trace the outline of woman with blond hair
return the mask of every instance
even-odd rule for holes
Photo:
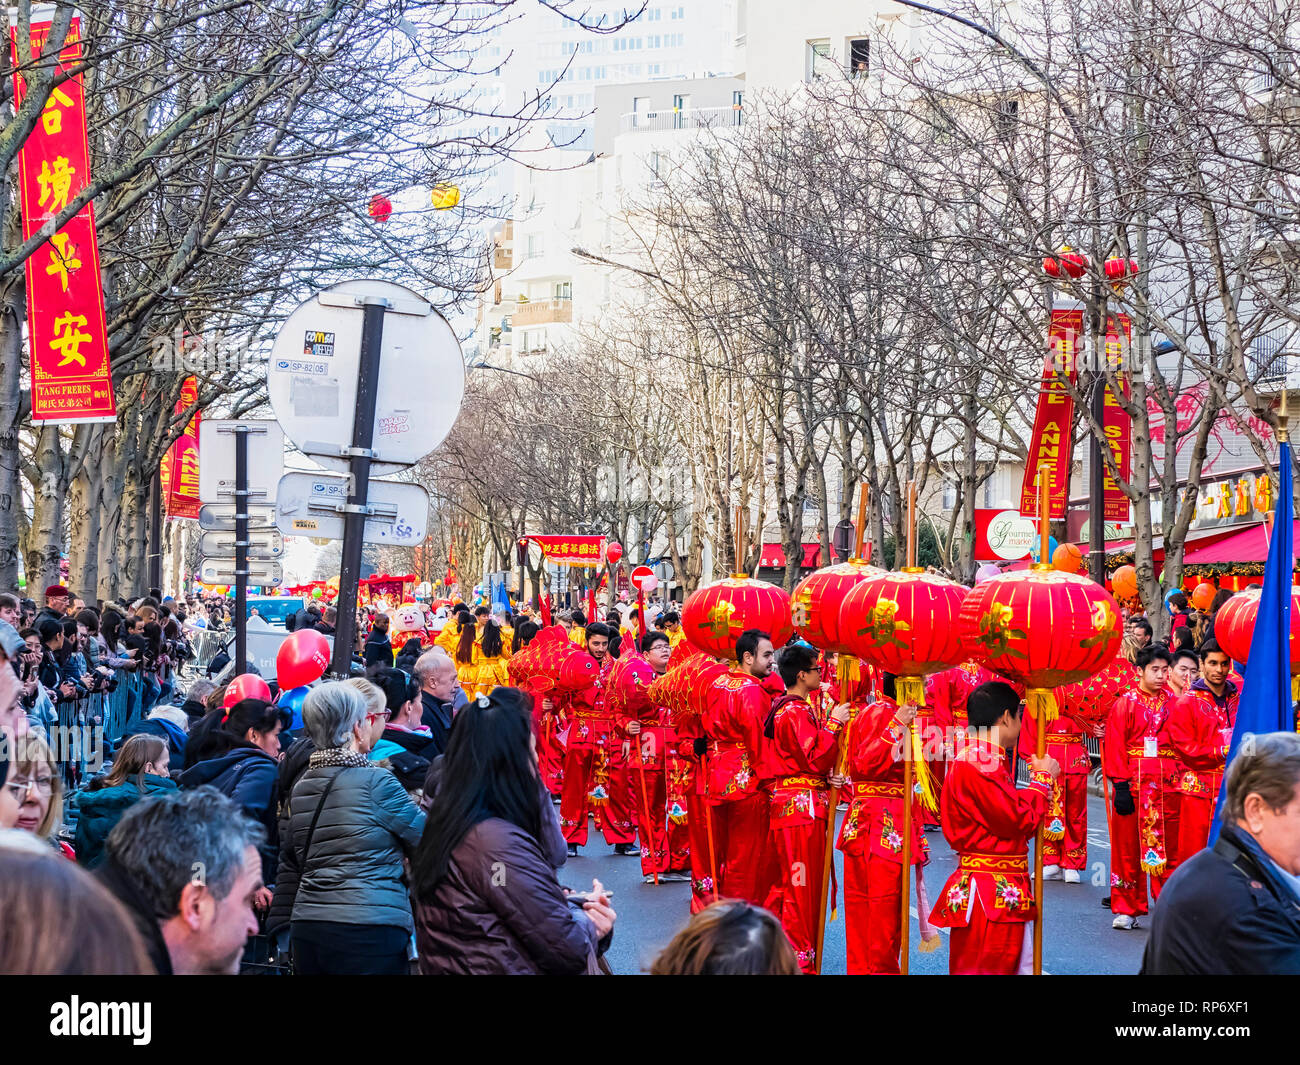
[[[64,784],[50,748],[37,733],[29,733],[15,740],[14,769],[6,785],[20,801],[20,807],[14,827],[33,834],[58,849],[69,859],[75,858],[72,848],[56,839],[56,834],[62,824]]]
[[[93,869],[103,861],[105,843],[109,834],[129,808],[145,797],[174,792],[178,788],[168,775],[170,754],[169,745],[158,736],[140,733],[129,737],[118,752],[110,772],[91,781],[80,797],[74,849],[79,863]]]

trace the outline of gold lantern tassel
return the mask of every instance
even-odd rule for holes
[[[1300,702],[1300,673],[1292,674],[1291,681],[1291,695],[1292,703]],[[1300,726],[1299,724],[1296,731],[1300,731]]]
[[[932,773],[924,757],[923,744],[919,729],[913,727],[911,731],[912,745],[911,757],[914,777],[913,789],[923,807],[930,812],[938,812],[937,793]],[[925,699],[924,678],[916,676],[897,676],[895,681],[897,698],[900,705],[913,704],[923,707]]]
[[[1036,722],[1041,712],[1044,722],[1050,723],[1058,717],[1058,706],[1054,692],[1050,689],[1029,688],[1026,693],[1026,704],[1029,717]]]
[[[841,653],[837,657],[837,666],[836,673],[841,701],[850,701],[851,694],[856,692],[856,687],[860,680],[861,674],[859,659],[853,655]]]

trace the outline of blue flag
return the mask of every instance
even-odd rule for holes
[[[1245,682],[1240,701],[1227,760],[1231,764],[1245,736],[1291,730],[1293,726],[1289,644],[1291,617],[1291,589],[1294,569],[1292,476],[1289,444],[1284,439],[1279,446],[1279,487],[1264,581],[1251,642]],[[1210,835],[1211,846],[1218,839],[1226,786],[1226,773],[1218,798]]]

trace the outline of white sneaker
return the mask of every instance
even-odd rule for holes
[[[1076,884],[1080,883],[1080,875],[1078,870],[1072,869],[1067,869],[1063,871],[1063,881],[1066,883]]]
[[[1112,928],[1120,930],[1131,930],[1137,926],[1136,919],[1129,915],[1117,915],[1112,922]]]
[[[1054,864],[1043,867],[1043,880],[1062,880],[1062,874],[1060,866]]]

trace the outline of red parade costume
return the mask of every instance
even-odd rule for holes
[[[681,773],[679,785],[689,799],[685,812],[691,877],[691,896],[690,911],[693,915],[716,900],[714,870],[719,860],[716,839],[711,840],[709,833],[710,819],[713,815],[704,798],[707,769],[703,760],[694,753],[694,741],[705,739],[701,717],[689,716],[678,724],[676,753]],[[670,804],[669,821],[674,821],[674,811]]]
[[[1112,703],[1102,747],[1104,773],[1112,782],[1128,782],[1137,811],[1132,815],[1112,814],[1110,830],[1112,847],[1111,908],[1116,915],[1140,916],[1147,913],[1147,874],[1150,878],[1150,895],[1155,900],[1177,862],[1179,780],[1182,768],[1168,735],[1169,694],[1165,688],[1151,696],[1137,687]]]
[[[897,703],[883,696],[863,709],[853,720],[847,740],[851,782],[849,805],[837,843],[844,856],[844,899],[848,974],[900,974],[901,925],[903,785],[904,767],[900,752],[904,729],[895,722]],[[924,865],[928,860],[928,844],[922,832],[921,805],[913,795],[911,864]]]
[[[816,944],[829,798],[826,775],[834,769],[841,724],[831,719],[824,724],[816,708],[807,700],[787,693],[773,703],[762,772],[764,790],[768,796],[769,827],[777,851],[779,877],[769,898],[769,908],[778,916],[804,973],[816,973]]]
[[[548,791],[554,797],[562,794],[563,770],[565,751],[559,739],[560,728],[557,709],[548,711],[543,708],[544,695],[536,695],[534,699],[533,724],[537,745],[539,772]],[[552,699],[552,707],[556,705]]]
[[[639,653],[633,653],[622,673],[618,692],[609,692],[621,755],[622,741],[628,741],[630,752],[627,758],[628,774],[633,793],[632,801],[642,849],[641,866],[643,875],[666,872],[670,869],[686,869],[685,861],[674,865],[670,854],[668,826],[668,790],[666,774],[668,755],[678,741],[669,721],[667,711],[653,704],[646,693],[655,675],[649,663]],[[640,723],[641,732],[634,736],[625,731],[634,718]],[[642,765],[637,764],[638,747]],[[641,794],[644,779],[645,796]]]
[[[601,661],[596,681],[591,687],[570,696],[566,702],[568,743],[564,764],[560,813],[563,832],[567,843],[583,846],[587,840],[589,806],[595,814],[598,826],[608,844],[631,844],[635,839],[631,788],[626,760],[622,757],[621,744],[605,706],[607,677],[615,659],[607,655]]]
[[[1044,866],[1056,865],[1064,869],[1083,870],[1087,864],[1087,788],[1091,762],[1084,740],[1083,726],[1075,719],[1063,713],[1046,725],[1046,755],[1057,760],[1062,770],[1053,785],[1050,804],[1044,831]],[[1026,762],[1036,754],[1037,722],[1026,718],[1020,733],[1018,745],[1019,754]]]
[[[1221,785],[1237,713],[1240,689],[1230,681],[1226,681],[1223,698],[1216,697],[1202,678],[1197,678],[1187,694],[1171,702],[1167,724],[1169,740],[1183,767],[1178,779],[1178,789],[1181,795],[1177,847],[1178,862],[1183,861],[1207,846],[1213,813]]]
[[[1019,970],[1026,922],[1036,919],[1037,910],[1028,863],[1028,842],[1045,816],[1050,800],[1052,780],[1047,772],[1034,772],[1026,789],[1016,789],[1003,747],[973,736],[950,767],[941,802],[944,836],[958,856],[958,867],[943,886],[929,920],[935,925],[951,928],[949,974],[1013,975]]]
[[[763,729],[775,693],[770,684],[741,671],[732,671],[720,677],[711,690],[703,722],[708,741],[705,788],[712,817],[721,895],[765,906],[773,882],[772,849],[768,833],[768,797],[758,788],[764,742]]]
[[[922,747],[928,761],[936,790],[936,797],[941,799],[942,785],[949,764],[964,744],[968,723],[966,705],[970,693],[981,684],[1000,679],[986,667],[976,662],[966,662],[958,666],[932,675],[926,682],[926,702],[931,723],[929,734],[922,734]],[[937,815],[927,813],[926,824],[939,824]]]

